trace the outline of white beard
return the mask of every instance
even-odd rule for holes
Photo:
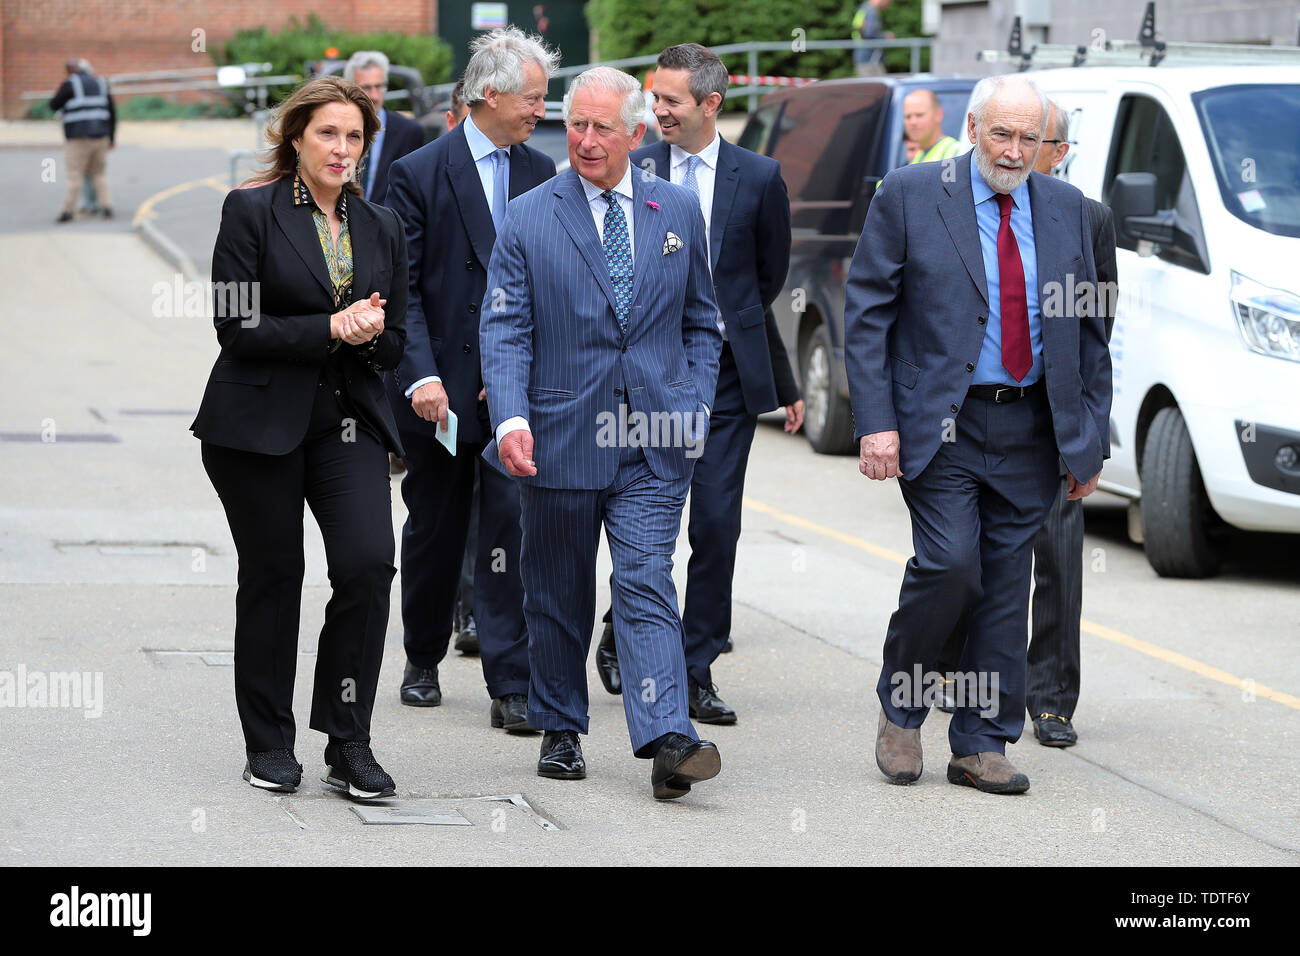
[[[994,191],[1009,193],[1027,181],[1032,170],[1032,166],[1021,161],[1021,166],[1014,168],[1001,166],[988,159],[979,141],[983,137],[977,133],[975,157],[978,170],[985,181]]]

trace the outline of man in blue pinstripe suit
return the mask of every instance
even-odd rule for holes
[[[576,77],[564,101],[571,169],[513,201],[491,257],[481,330],[483,376],[495,439],[483,454],[520,481],[523,539],[521,556],[531,673],[528,719],[544,733],[537,773],[562,780],[586,777],[579,735],[588,731],[588,692],[585,663],[594,623],[597,547],[603,523],[613,559],[613,603],[629,733],[636,757],[653,758],[652,789],[656,799],[676,799],[721,770],[715,745],[699,740],[689,719],[682,628],[671,570],[684,499],[707,433],[721,350],[703,218],[694,194],[651,175],[634,174],[628,157],[644,134],[642,93],[633,77],[599,66]]]

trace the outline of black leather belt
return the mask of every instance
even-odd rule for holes
[[[1014,402],[1042,388],[1042,379],[1028,386],[974,385],[968,388],[967,397],[1002,403]]]

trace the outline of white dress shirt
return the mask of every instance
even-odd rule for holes
[[[696,166],[695,176],[699,192],[700,205],[706,228],[705,233],[706,246],[711,250],[711,217],[721,139],[716,131],[713,140],[697,154],[689,153],[676,144],[670,145],[670,181],[677,185],[684,185],[690,157],[696,154],[701,160]],[[719,311],[717,318],[718,328],[726,340],[725,323]],[[712,270],[711,251],[706,255]]]
[[[635,250],[634,233],[632,169],[630,162],[623,177],[613,190],[625,217],[630,249]],[[603,189],[579,176],[595,225],[598,236],[603,246],[603,232],[605,216],[610,204],[602,197]],[[520,429],[530,430],[527,420],[520,415],[502,421],[495,432],[498,444],[507,433]],[[635,254],[633,260],[635,265]]]
[[[493,155],[499,148],[473,123],[472,116],[467,114],[461,122],[465,129],[466,140],[488,204],[489,212],[492,212],[493,196],[494,159]],[[441,382],[441,377],[435,375],[420,379],[407,388],[405,395],[409,399],[415,390],[424,385],[433,382]],[[509,183],[509,158],[507,150],[505,170],[506,182]]]

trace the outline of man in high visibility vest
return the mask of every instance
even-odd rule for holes
[[[116,118],[114,105],[105,80],[93,74],[88,63],[79,59],[69,59],[66,64],[67,77],[49,103],[52,111],[61,111],[66,141],[65,173],[67,184],[64,206],[57,222],[71,222],[75,217],[78,198],[85,176],[90,175],[103,218],[112,218],[112,209],[106,172],[106,153],[114,144]]]
[[[944,135],[942,127],[943,113],[937,95],[929,89],[918,89],[908,94],[904,100],[903,118],[906,138],[918,145],[918,152],[909,162],[914,163],[932,162],[959,155],[962,151],[959,143],[954,138]]]

